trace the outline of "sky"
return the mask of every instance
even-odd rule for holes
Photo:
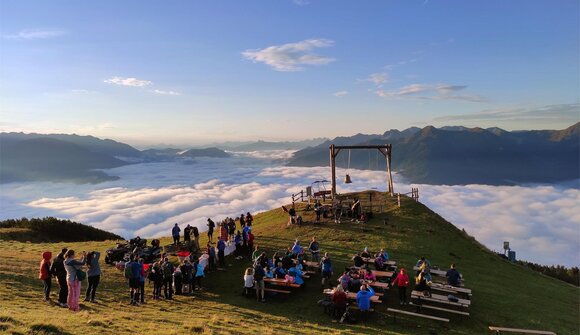
[[[367,133],[381,133],[389,129],[431,125],[498,126],[508,130],[529,129],[562,129],[580,121],[579,2],[575,0],[545,1],[451,1],[420,0],[400,1],[283,0],[243,1],[174,1],[170,2],[110,1],[80,2],[76,1],[0,1],[0,131],[83,134],[115,139],[135,145],[172,144],[200,144],[223,141],[268,140],[290,140]]]
[[[328,175],[328,167],[287,167],[271,161],[290,156],[291,151],[266,152],[235,153],[231,158],[197,158],[193,161],[132,164],[106,171],[109,175],[120,176],[119,180],[96,184],[52,183],[11,183],[0,192],[0,219],[53,216],[87,224],[131,238],[137,235],[145,238],[168,236],[175,222],[183,228],[189,223],[205,230],[208,217],[218,220],[250,211],[254,213],[289,204],[291,194],[299,192],[315,180],[325,179]],[[501,251],[503,241],[509,241],[518,258],[544,264],[580,265],[579,239],[580,235],[580,214],[577,209],[580,202],[580,190],[575,182],[568,185],[532,185],[510,186],[468,185],[455,186],[443,185],[411,185],[395,173],[394,178],[395,192],[407,193],[413,186],[419,189],[420,201],[492,250]],[[351,170],[352,184],[337,183],[338,193],[375,189],[386,191],[386,175],[384,171]],[[346,173],[346,169],[338,169],[339,176]]]

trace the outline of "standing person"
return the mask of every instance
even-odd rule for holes
[[[333,272],[332,262],[328,253],[325,253],[325,254],[321,262],[321,266],[320,266],[322,274],[322,282],[321,284],[323,288],[327,283],[331,288],[332,286],[331,279]]]
[[[366,284],[362,284],[359,291],[357,294],[356,299],[358,307],[363,317],[363,319],[366,319],[371,307],[371,303],[370,300],[372,296],[374,296],[375,293],[372,287],[366,285]]]
[[[401,268],[399,272],[391,284],[393,286],[397,286],[398,288],[400,306],[401,305],[407,304],[406,291],[407,288],[409,284],[409,278],[404,268]]]
[[[208,233],[207,231],[208,238],[210,242],[213,240],[213,232],[215,227],[215,223],[209,218],[207,219],[208,225],[207,223],[208,229]]]
[[[251,227],[253,222],[253,217],[250,212],[247,212],[246,215],[245,219],[246,223],[249,227]]]
[[[288,213],[289,215],[289,220],[287,226],[291,226],[290,225],[295,223],[296,217],[296,211],[293,204],[293,206],[289,209]]]
[[[196,262],[196,265],[194,270],[196,271],[195,276],[195,284],[198,290],[202,290],[202,280],[205,275],[204,274],[204,266],[198,262]]]
[[[235,223],[236,222],[231,219],[230,219],[227,226],[228,228],[229,241],[233,241],[236,231]]]
[[[58,300],[59,306],[64,307],[68,307],[67,305],[68,287],[66,278],[67,274],[64,265],[64,257],[67,251],[67,248],[63,248],[57,256],[52,263],[51,268],[51,273],[57,277],[57,281],[59,286],[59,296]]]
[[[224,239],[222,238],[220,238],[217,244],[218,254],[219,266],[222,268],[226,267],[225,266],[225,254],[226,244]]]
[[[144,300],[145,294],[145,286],[146,272],[143,258],[139,258],[140,269],[139,276],[139,294],[140,300],[138,301],[142,304],[146,303],[145,302]]]
[[[52,284],[51,264],[52,253],[50,251],[46,251],[42,253],[42,259],[40,263],[39,274],[39,279],[43,281],[44,291],[44,296],[43,301],[48,302],[50,301],[51,284]]]
[[[96,290],[99,284],[100,280],[101,271],[99,263],[100,252],[96,251],[92,251],[87,254],[87,262],[88,272],[87,270],[88,286],[86,291],[86,295],[84,301],[89,301],[95,303],[95,298]]]
[[[140,298],[141,283],[142,269],[143,269],[142,264],[142,260],[138,259],[136,255],[134,255],[130,264],[130,271],[129,284],[131,292],[131,300],[130,305],[138,305]]]
[[[258,261],[254,266],[254,278],[257,301],[260,301],[265,302],[265,290],[264,292],[265,286],[264,282],[265,272],[263,268],[259,263]]]
[[[208,271],[212,271],[215,270],[216,260],[216,254],[215,249],[212,245],[210,241],[208,241],[207,246],[207,253],[209,257],[208,260]]]
[[[345,312],[346,308],[347,300],[347,296],[342,285],[338,284],[333,291],[331,298],[333,310],[333,319],[340,319]]]
[[[80,311],[79,301],[81,288],[81,284],[80,279],[77,275],[77,270],[81,270],[82,267],[86,262],[85,258],[86,254],[84,251],[80,260],[77,260],[74,258],[75,254],[74,250],[68,250],[65,255],[64,267],[67,273],[66,280],[67,280],[68,290],[67,302],[68,306],[71,311]]]
[[[191,241],[191,226],[188,224],[184,230],[184,237],[183,239],[186,243]]]
[[[309,246],[309,249],[311,253],[312,259],[312,261],[317,262],[321,261],[320,260],[320,251],[319,244],[317,240],[316,236],[314,236]]]
[[[246,226],[246,221],[244,217],[244,216],[243,212],[240,216],[239,220],[240,222],[240,227],[242,228]]]
[[[228,240],[228,231],[226,227],[226,221],[224,221],[220,226],[220,239],[224,241],[224,242]]]
[[[314,210],[316,215],[316,223],[320,223],[322,208],[322,204],[321,206],[320,200],[317,200],[314,206]]]
[[[178,223],[175,223],[174,227],[172,229],[173,244],[175,245],[179,243],[180,233],[181,229],[179,228]]]
[[[199,251],[200,250],[199,239],[200,238],[199,229],[195,226],[194,225],[191,229],[192,235],[193,233],[194,241],[195,245],[197,250]]]
[[[159,300],[160,298],[161,293],[161,289],[163,285],[163,275],[160,262],[158,261],[153,264],[149,278],[153,281],[154,286],[153,291],[153,299],[155,300]]]
[[[172,263],[170,262],[169,261],[167,257],[165,257],[161,266],[163,275],[163,283],[164,295],[165,299],[170,300],[172,299],[173,291],[172,283],[173,277],[174,268]]]
[[[235,248],[234,255],[235,253],[236,259],[241,256],[242,250],[242,239],[241,232],[239,231],[237,231],[237,233],[234,238]]]
[[[245,271],[243,279],[244,279],[244,295],[247,297],[252,289],[254,288],[254,281],[253,268],[249,267]]]
[[[249,257],[251,257],[251,253],[254,246],[254,236],[251,230],[251,228],[248,232],[248,242],[247,240],[248,246],[248,251]]]

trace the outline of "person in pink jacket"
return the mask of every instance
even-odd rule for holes
[[[43,301],[47,302],[50,301],[51,283],[52,277],[50,269],[51,267],[51,263],[52,253],[49,251],[45,251],[42,255],[43,258],[40,263],[39,274],[39,279],[43,281],[44,287],[44,297]]]
[[[406,290],[409,284],[409,278],[404,268],[401,268],[399,272],[396,277],[391,283],[392,286],[397,286],[398,288],[400,304],[401,305],[407,304]]]

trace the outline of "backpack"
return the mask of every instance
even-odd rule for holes
[[[169,262],[165,262],[162,267],[163,269],[163,275],[165,279],[171,279],[171,278],[173,274],[173,267],[171,263]]]
[[[133,262],[128,262],[126,263],[125,264],[124,273],[124,277],[127,279],[133,278],[131,263]]]

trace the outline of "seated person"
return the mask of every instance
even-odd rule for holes
[[[267,267],[264,267],[265,273],[265,278],[274,278],[274,274],[272,270],[269,266],[265,266]]]
[[[363,251],[360,254],[361,257],[365,258],[369,258],[371,257],[371,253],[369,252],[368,247],[365,247]]]
[[[422,267],[426,268],[430,268],[430,264],[428,260],[423,256],[417,261],[416,266],[416,267],[420,268]]]
[[[294,283],[300,285],[304,284],[304,281],[302,277],[303,273],[297,268],[294,266],[288,270],[288,274],[293,277],[294,277]]]
[[[460,273],[456,270],[455,265],[456,264],[451,264],[451,265],[450,269],[446,272],[447,281],[449,285],[457,287],[461,285],[461,277]]]
[[[349,272],[350,280],[349,287],[349,291],[356,292],[359,288],[361,284],[361,276],[359,270],[353,270]]]
[[[342,286],[345,291],[349,289],[351,278],[348,272],[349,271],[345,271],[338,279],[339,284]]]
[[[365,284],[362,284],[359,291],[357,294],[356,299],[358,307],[361,312],[367,312],[370,310],[371,306],[371,298],[375,293],[373,289]]]
[[[352,258],[355,267],[362,267],[365,263],[360,253],[358,253]]]
[[[380,249],[379,253],[376,256],[376,257],[380,256],[384,259],[385,263],[387,261],[389,261],[389,256],[388,251],[387,253],[384,249]]]
[[[274,276],[278,279],[284,279],[287,273],[285,269],[283,267],[281,262],[279,262],[274,271]]]
[[[364,274],[363,279],[366,281],[375,281],[377,280],[375,274],[368,268],[367,268]]]
[[[282,264],[284,268],[285,269],[289,269],[292,265],[293,267],[294,262],[291,256],[291,253],[289,252],[287,252],[285,256],[282,259]]]
[[[333,310],[332,309],[334,319],[340,319],[345,312],[346,308],[347,300],[347,296],[344,290],[342,285],[339,284],[333,291],[331,298]]]
[[[374,263],[376,270],[381,271],[385,271],[387,268],[387,266],[383,257],[379,255],[375,258]]]
[[[423,292],[423,295],[429,297],[431,296],[431,288],[430,286],[431,282],[427,280],[427,276],[425,270],[422,270],[417,276],[415,279],[416,284],[414,290],[420,291]]]

